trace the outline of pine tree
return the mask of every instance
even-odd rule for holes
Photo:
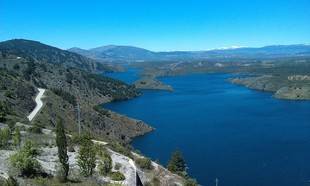
[[[175,151],[172,155],[167,167],[168,167],[168,171],[169,169],[170,171],[175,173],[184,175],[184,174],[186,171],[186,164],[184,159],[180,151]]]
[[[61,175],[64,182],[65,181],[66,181],[68,175],[69,167],[68,158],[69,160],[67,153],[67,142],[64,128],[63,124],[63,120],[61,119],[59,119],[56,125],[56,142],[58,149],[58,154],[59,160],[61,164],[62,167],[62,171],[63,175]]]
[[[94,145],[92,141],[91,140],[90,134],[84,134],[82,137],[81,141],[81,145],[79,150],[78,163],[79,166],[81,170],[81,172],[85,177],[90,176],[93,174],[93,170],[96,166],[96,153]]]

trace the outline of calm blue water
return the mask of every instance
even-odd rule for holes
[[[143,96],[127,101],[111,103],[105,107],[129,116],[143,120],[156,128],[154,132],[134,140],[133,146],[154,159],[159,159],[161,163],[166,164],[172,151],[178,149],[182,151],[188,165],[190,175],[196,178],[201,184],[210,186],[214,185],[215,178],[219,178],[219,186],[300,186],[309,185],[310,175],[310,102],[285,101],[273,99],[271,94],[252,90],[231,84],[225,80],[231,75],[219,74],[197,74],[183,76],[162,78],[164,82],[173,86],[176,91],[172,93],[161,91],[145,91]],[[135,71],[126,73],[128,77]],[[116,78],[120,75],[114,74]]]

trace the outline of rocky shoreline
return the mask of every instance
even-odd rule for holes
[[[240,77],[229,79],[230,82],[234,84],[242,85],[249,88],[262,91],[272,92],[274,97],[278,99],[295,100],[310,100],[310,87],[308,84],[302,83],[304,84],[293,82],[288,82],[286,79],[272,76],[273,75],[261,75],[263,76],[252,77],[248,77],[240,78]]]

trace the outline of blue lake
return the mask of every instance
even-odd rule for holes
[[[157,129],[153,132],[133,140],[133,146],[144,154],[155,160],[157,159],[165,166],[172,152],[177,149],[181,150],[189,167],[188,172],[197,179],[200,184],[210,186],[215,185],[215,179],[219,178],[219,186],[303,186],[310,185],[310,101],[285,101],[272,98],[272,94],[251,90],[241,86],[230,84],[226,79],[232,76],[228,74],[196,74],[183,76],[160,78],[164,82],[173,86],[175,92],[155,91],[143,91],[143,95],[131,100],[107,104],[104,107],[131,117],[143,120]],[[131,83],[137,78],[136,70],[132,70],[124,73],[114,73],[108,75]]]

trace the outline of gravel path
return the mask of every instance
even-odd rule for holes
[[[39,93],[38,94],[35,99],[36,104],[37,104],[33,111],[31,112],[27,118],[30,120],[28,121],[32,121],[33,119],[40,110],[42,108],[43,104],[42,100],[40,99],[43,97],[44,93],[46,90],[41,88],[38,88]]]

